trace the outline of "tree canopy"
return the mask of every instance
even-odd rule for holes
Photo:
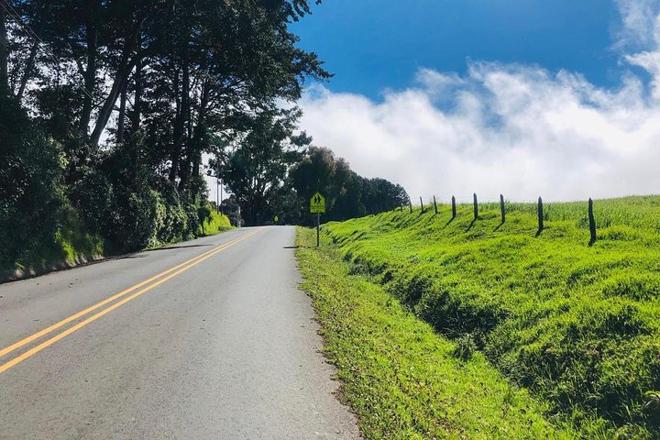
[[[322,149],[308,148],[312,140],[296,127],[300,112],[296,105],[307,79],[323,81],[331,77],[315,53],[301,49],[289,25],[310,13],[310,0],[0,0],[0,154],[2,159],[0,221],[14,229],[28,231],[34,218],[49,219],[48,238],[27,238],[3,258],[3,263],[14,262],[31,247],[60,236],[65,224],[61,217],[76,218],[90,233],[101,235],[113,250],[132,250],[154,243],[193,237],[208,204],[204,172],[206,157],[215,173],[224,179],[248,224],[268,222],[274,213],[285,213],[289,222],[303,222],[301,202],[314,185],[311,177],[302,177]],[[344,161],[327,162],[331,174],[322,178],[323,187],[343,196],[331,199],[337,218],[368,213],[394,205],[371,200],[367,194],[385,194],[384,186],[354,175]],[[353,187],[359,188],[359,199],[354,198]]]

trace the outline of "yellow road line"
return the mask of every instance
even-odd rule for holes
[[[75,314],[0,351],[0,356],[7,354],[79,318],[118,298],[127,294],[164,275],[171,274],[120,301],[73,326],[0,366],[0,374],[32,356],[58,341],[101,317],[124,304],[140,296],[172,278],[184,272],[205,260],[248,238],[252,237],[260,231],[256,231],[245,235],[215,248],[150,278],[118,293],[82,311]]]
[[[0,351],[0,358],[34,341],[71,322],[76,320],[93,311],[143,286],[188,264],[197,259],[214,251],[218,248],[216,247],[188,260],[167,270],[157,274],[141,282],[119,292],[105,299],[50,326],[5,348]],[[235,239],[225,244],[236,240]]]

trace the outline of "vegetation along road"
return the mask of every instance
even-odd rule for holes
[[[0,286],[0,417],[0,438],[227,438],[236,439],[311,438],[357,438],[357,430],[353,417],[333,396],[332,372],[319,353],[320,343],[308,297],[297,289],[298,278],[294,257],[294,229],[290,227],[246,228],[99,263]]]
[[[506,221],[502,223],[498,203],[483,203],[475,220],[472,205],[460,205],[453,220],[450,206],[398,210],[323,226],[321,250],[308,246],[316,240],[313,231],[301,230],[299,258],[307,289],[312,295],[327,343],[327,354],[337,365],[344,384],[343,396],[356,409],[362,431],[370,438],[533,438],[658,439],[660,429],[660,196],[649,196],[595,201],[596,241],[591,244],[586,202],[546,204],[543,230],[538,230],[536,204],[506,203]]]

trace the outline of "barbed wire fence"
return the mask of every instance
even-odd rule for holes
[[[597,229],[594,211],[594,203],[592,198],[589,198],[585,206],[587,213],[589,232],[589,246],[593,245],[597,239]],[[538,197],[536,204],[537,229],[536,236],[540,236],[545,228],[545,214],[544,205],[542,197]],[[472,202],[473,214],[471,223],[469,229],[479,220],[479,211],[480,207],[477,194],[473,192]],[[501,193],[499,197],[500,224],[498,228],[506,223],[507,213],[507,209],[504,197]],[[452,194],[451,201],[451,215],[450,222],[456,219],[458,215],[456,197]],[[431,202],[434,215],[439,215],[439,210],[437,200],[434,194]],[[419,197],[421,214],[425,214],[427,210],[422,196]],[[408,197],[408,204],[409,212],[412,214],[414,210],[412,199]],[[400,206],[399,210],[403,210],[403,206]]]

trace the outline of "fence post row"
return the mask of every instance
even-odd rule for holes
[[[590,236],[590,240],[589,245],[594,244],[597,238],[596,235],[596,224],[593,209],[593,202],[592,198],[588,198],[588,216]],[[540,233],[544,230],[544,209],[542,197],[538,197],[537,206],[538,230],[537,232]],[[506,219],[506,210],[504,196],[500,193],[499,199],[501,218],[501,224],[505,223]],[[473,202],[474,220],[478,220],[479,211],[477,194],[473,192]],[[452,194],[451,203],[452,220],[457,217],[457,211],[456,198]],[[437,216],[438,212],[437,200],[435,195],[433,195],[433,204],[434,212]],[[421,212],[425,213],[425,208],[422,197],[420,195],[420,202]],[[413,211],[412,201],[409,197],[409,208],[411,214]]]
[[[595,219],[593,211],[593,200],[589,197],[588,206],[589,229],[590,231],[590,240],[589,245],[591,245],[595,243],[596,239],[596,226]]]
[[[505,223],[506,217],[505,209],[504,198],[502,194],[500,194],[500,204],[501,218],[501,222],[502,224]]]

